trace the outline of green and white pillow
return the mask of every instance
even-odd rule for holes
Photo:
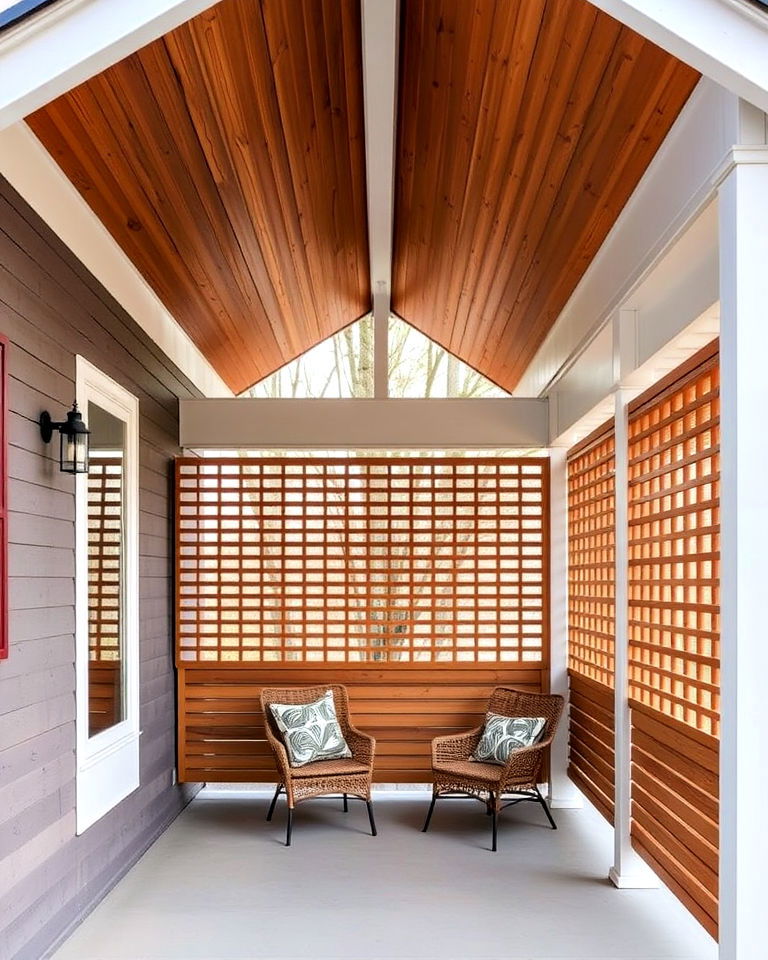
[[[506,764],[510,754],[514,750],[533,745],[538,741],[546,725],[546,719],[542,717],[509,717],[488,713],[481,738],[471,758],[472,760],[501,765]]]
[[[320,699],[308,704],[271,704],[270,708],[278,727],[282,733],[291,767],[299,767],[315,761],[352,757],[352,753],[345,740],[337,718],[332,690],[329,689]]]

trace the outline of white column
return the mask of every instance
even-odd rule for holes
[[[761,960],[767,955],[768,921],[763,883],[768,856],[768,831],[765,827],[765,804],[768,797],[768,738],[766,734],[766,680],[768,676],[768,618],[766,606],[768,587],[768,444],[765,437],[768,409],[768,147],[733,148],[733,165],[719,189],[721,329],[721,740],[720,769],[720,960]]]
[[[608,877],[617,888],[646,888],[658,886],[658,882],[652,872],[632,848],[630,838],[631,808],[631,729],[628,699],[628,425],[627,412],[628,404],[636,392],[618,388],[615,393],[614,427],[615,431],[615,665],[614,673],[615,695],[615,804],[614,827],[614,861]]]
[[[386,399],[388,395],[389,378],[388,374],[389,354],[389,341],[388,337],[390,306],[390,299],[388,294],[383,290],[374,293],[373,300],[374,383],[374,398],[379,399]]]
[[[580,793],[567,775],[569,714],[568,699],[568,613],[567,609],[568,591],[567,473],[566,451],[562,448],[550,448],[550,692],[562,694],[566,699],[566,705],[557,734],[550,750],[550,779],[548,787],[549,801],[553,808],[576,808],[582,806],[583,801]]]

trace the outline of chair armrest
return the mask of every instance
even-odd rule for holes
[[[351,725],[349,725],[345,738],[352,752],[354,759],[360,762],[372,766],[375,753],[376,742],[374,737],[364,733]]]
[[[478,743],[484,727],[480,726],[462,734],[437,737],[432,740],[432,759],[433,765],[439,762],[455,760],[466,760],[470,757]]]
[[[530,783],[535,783],[542,764],[544,752],[549,746],[554,738],[550,737],[543,741],[529,746],[516,749],[511,752],[504,768],[504,772],[501,779],[502,793],[504,785],[509,780],[519,781],[524,780]]]

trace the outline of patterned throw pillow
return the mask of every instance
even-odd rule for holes
[[[517,749],[535,744],[540,737],[546,724],[546,719],[542,717],[509,717],[488,713],[484,729],[480,740],[471,759],[493,764],[504,765],[507,761],[511,752]]]
[[[344,738],[336,713],[332,690],[328,690],[323,697],[312,703],[295,705],[289,704],[271,704],[270,708],[280,730],[283,734],[289,760],[292,767],[298,767],[319,760],[326,760],[351,757],[352,753]]]

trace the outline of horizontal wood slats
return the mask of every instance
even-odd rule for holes
[[[397,313],[507,390],[513,389],[609,231],[698,80],[697,73],[584,0],[403,0],[396,181],[393,306]]]
[[[720,478],[719,368],[716,341],[633,403],[629,420],[629,690],[632,726],[632,843],[712,935],[717,936],[718,918],[719,674]]]
[[[717,936],[718,914],[718,850],[719,743],[715,737],[702,733],[683,723],[636,702],[632,702],[632,844],[712,935]]]
[[[360,0],[225,0],[35,112],[27,122],[163,302],[232,389],[238,393],[370,310],[371,299],[367,239]]]
[[[258,697],[262,685],[308,686],[339,681],[349,688],[352,722],[377,738],[374,778],[379,782],[425,782],[431,780],[431,738],[470,728],[483,722],[491,688],[502,683],[535,692],[546,690],[546,671],[520,666],[432,665],[425,667],[402,665],[373,666],[284,664],[255,667],[242,664],[210,666],[197,665],[179,669],[179,777],[181,781],[234,782],[274,782],[278,776],[265,735]]]
[[[614,820],[615,777],[615,710],[613,690],[598,682],[583,676],[573,671],[569,671],[570,702],[569,713],[569,776],[610,823]]]

